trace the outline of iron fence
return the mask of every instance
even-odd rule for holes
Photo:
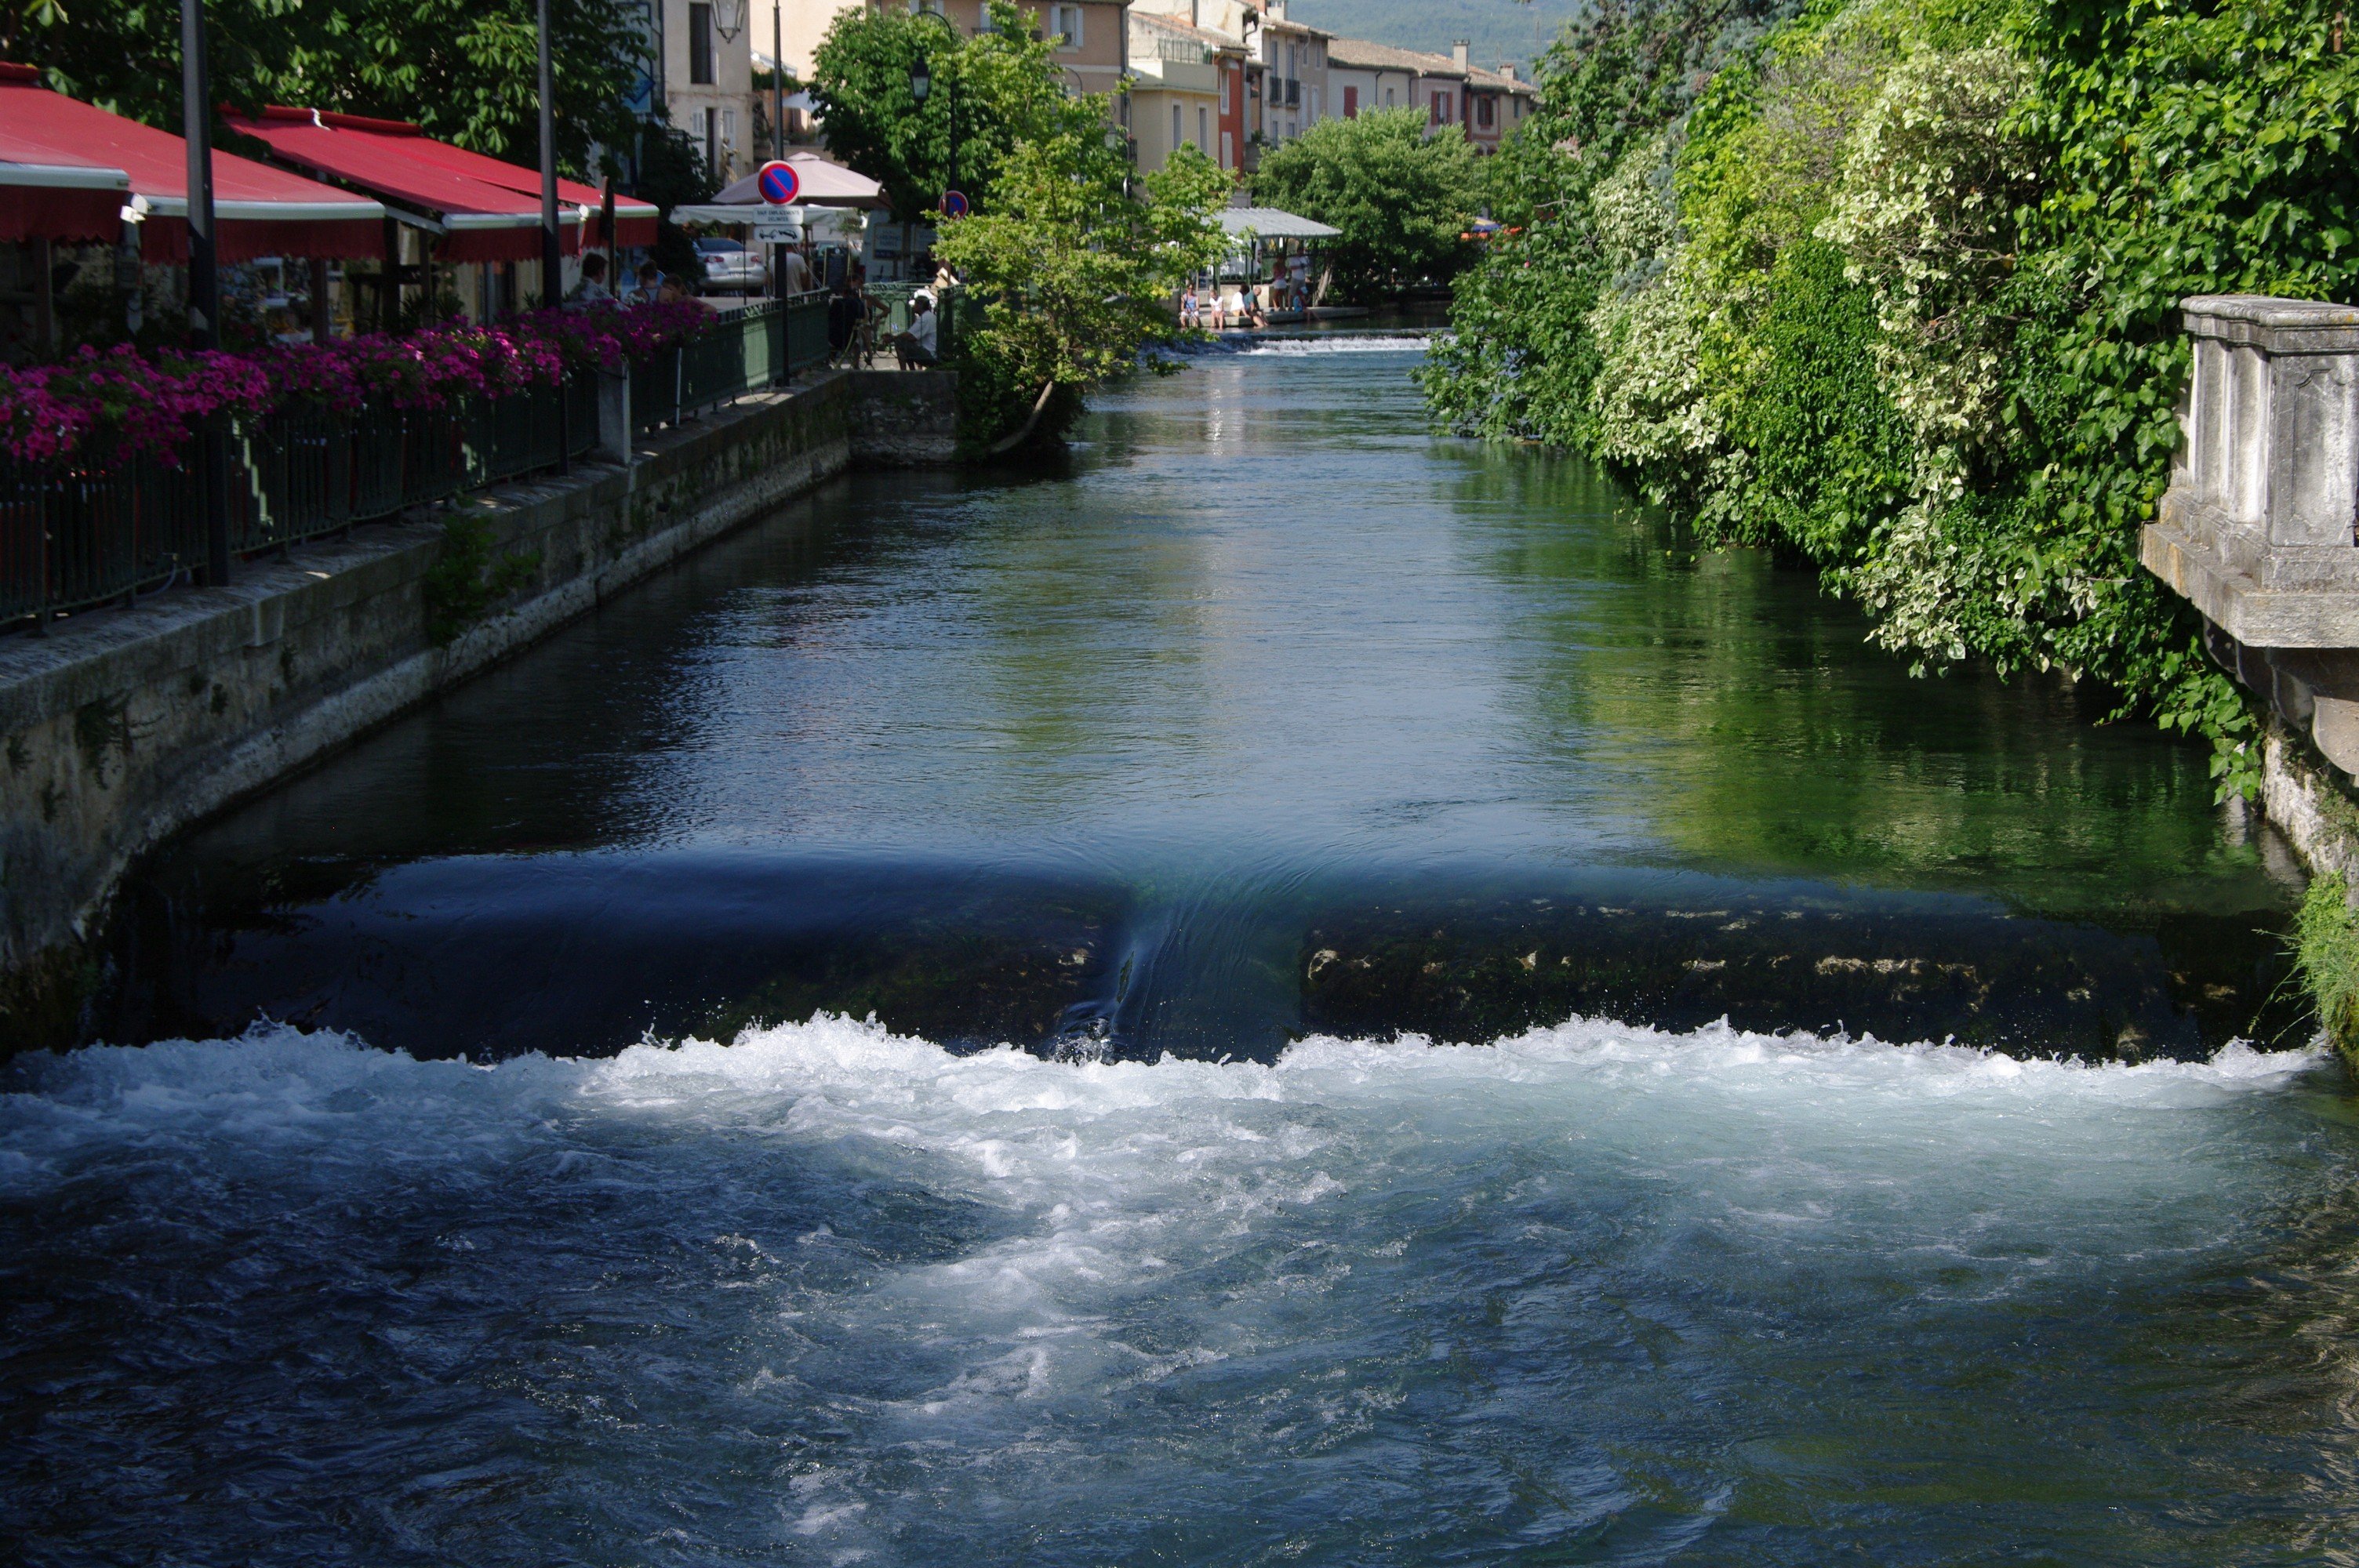
[[[240,555],[277,548],[578,458],[599,445],[595,379],[574,375],[560,385],[511,397],[424,410],[371,406],[353,418],[298,407],[234,425],[223,444],[229,472],[227,520],[232,550]],[[178,468],[145,456],[124,459],[101,451],[63,470],[0,463],[0,624],[34,620],[136,595],[201,567],[207,550],[199,497],[203,443],[191,443]]]
[[[722,313],[711,330],[687,343],[655,355],[635,366],[631,375],[630,403],[634,426],[642,432],[681,420],[705,409],[780,384],[828,357],[826,293],[807,293]]]

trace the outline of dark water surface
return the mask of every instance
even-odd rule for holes
[[[863,475],[788,510],[156,858],[126,901],[103,1033],[129,1043],[14,1064],[0,1099],[0,1537],[34,1563],[2309,1563],[2358,1562],[2359,1131],[2341,1078],[2298,1045],[2274,954],[2288,896],[2282,853],[2211,805],[2203,759],[2055,681],[1913,680],[1807,578],[1748,553],[1701,555],[1576,462],[1426,437],[1398,350],[1338,343],[1222,355],[1108,397],[1066,472],[1031,479]]]

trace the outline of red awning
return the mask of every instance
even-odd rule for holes
[[[187,155],[182,139],[46,89],[30,67],[0,62],[0,160],[27,165],[95,166],[125,171],[131,192],[145,199],[150,212],[141,229],[141,253],[151,263],[186,259]],[[271,255],[318,257],[373,257],[383,254],[381,204],[218,150],[212,158],[218,257],[225,262]]]
[[[120,209],[130,199],[129,179],[124,170],[86,163],[0,163],[0,241],[19,242],[34,239],[113,243],[121,236]]]
[[[527,260],[540,256],[538,173],[428,137],[416,124],[307,109],[269,106],[259,116],[226,115],[231,125],[268,144],[279,158],[431,216],[447,232],[436,249],[440,258],[457,261]],[[578,250],[585,232],[595,244],[599,192],[577,182],[560,180],[560,219],[568,253]],[[618,243],[650,244],[655,241],[657,209],[642,201],[616,200]]]

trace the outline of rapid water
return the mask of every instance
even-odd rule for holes
[[[2274,989],[2288,885],[2278,848],[2211,806],[2201,752],[2101,717],[2104,697],[2040,682],[1912,681],[1806,578],[1750,555],[1702,555],[1576,463],[1426,437],[1397,346],[1331,344],[1222,356],[1110,396],[1068,471],[1031,480],[867,475],[786,510],[453,696],[168,848],[135,882],[100,1029],[127,1042],[10,1063],[0,1081],[0,1540],[34,1563],[2329,1563],[2359,1562],[2359,1117]]]
[[[1275,1063],[1058,1063],[1011,1049],[960,1056],[864,1025],[821,1022],[592,1061],[422,1062],[314,1034],[88,1052],[43,1065],[0,1111],[9,1317],[7,1525],[28,1559],[53,1563],[2318,1563],[2359,1557],[2351,1398],[2359,1322],[2350,1105],[2311,1058],[2228,1050],[2211,1065],[2081,1067],[1950,1049],[1574,1022],[1477,1048],[1308,1040]]]

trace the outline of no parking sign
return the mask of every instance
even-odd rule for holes
[[[763,166],[756,175],[757,189],[765,200],[775,205],[793,203],[799,192],[799,178],[791,165],[784,161],[774,160]]]

